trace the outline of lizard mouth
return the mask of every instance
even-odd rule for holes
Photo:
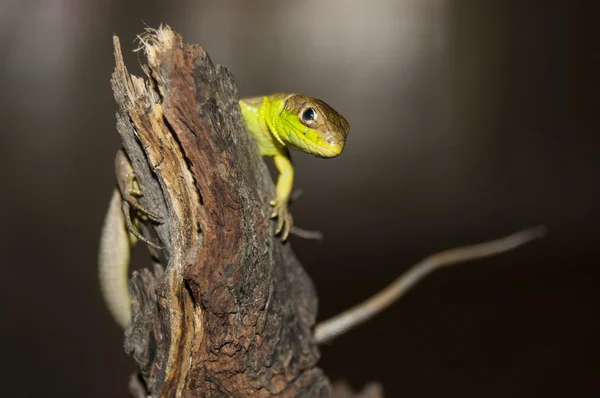
[[[340,155],[343,149],[343,146],[339,145],[338,146],[324,147],[319,147],[315,151],[315,156],[326,159],[329,158],[334,158]]]

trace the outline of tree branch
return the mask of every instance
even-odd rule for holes
[[[129,284],[132,301],[132,323],[125,333],[125,349],[135,360],[141,371],[130,379],[130,390],[135,397],[203,397],[210,396],[378,398],[384,395],[379,384],[370,384],[356,394],[344,382],[332,385],[316,364],[319,358],[317,343],[325,342],[374,316],[400,297],[427,274],[440,267],[509,250],[539,236],[541,230],[529,230],[499,240],[443,252],[425,259],[369,300],[317,326],[313,335],[317,306],[316,290],[289,246],[275,237],[268,202],[274,195],[274,187],[256,144],[242,121],[234,79],[226,68],[214,65],[202,47],[183,43],[182,38],[167,26],[149,30],[139,38],[148,63],[143,66],[146,79],[130,75],[125,67],[118,38],[114,37],[116,67],[111,80],[117,107],[117,129],[142,191],[141,205],[161,216],[160,224],[149,220],[141,224],[142,233],[165,247],[162,251],[149,247],[155,267],[134,272]],[[295,229],[298,235],[315,239],[321,238],[320,232]]]
[[[314,333],[314,340],[320,344],[325,343],[367,321],[387,308],[402,297],[413,287],[432,272],[439,268],[499,254],[504,253],[545,235],[546,230],[544,226],[540,226],[517,232],[508,236],[490,241],[451,249],[431,255],[414,265],[401,275],[389,285],[365,301],[331,318],[317,324]]]

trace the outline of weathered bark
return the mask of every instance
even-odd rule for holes
[[[147,58],[146,79],[130,75],[124,65],[118,38],[114,38],[116,66],[112,78],[112,86],[118,107],[117,128],[144,195],[141,204],[164,217],[162,224],[143,224],[144,232],[154,235],[165,247],[161,254],[152,250],[156,262],[154,271],[135,272],[130,283],[133,318],[125,337],[125,349],[139,365],[140,375],[131,380],[131,392],[138,397],[149,393],[152,397],[257,396],[329,397],[334,393],[328,380],[316,365],[320,354],[310,332],[318,310],[314,286],[293,253],[289,244],[282,244],[275,235],[268,202],[274,195],[273,184],[255,143],[242,122],[234,79],[225,67],[213,65],[203,47],[183,43],[181,36],[166,27],[149,31],[140,39]]]

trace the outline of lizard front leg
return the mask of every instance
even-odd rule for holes
[[[283,154],[278,154],[274,156],[274,163],[279,172],[279,174],[276,185],[276,199],[270,202],[270,204],[273,208],[272,218],[277,218],[278,220],[276,234],[281,233],[281,238],[284,242],[288,236],[293,224],[293,219],[291,214],[288,209],[288,203],[292,191],[294,175],[294,169],[287,151]]]
[[[102,229],[99,248],[99,276],[101,292],[105,302],[110,312],[120,326],[125,328],[129,325],[131,318],[131,303],[128,286],[128,272],[131,253],[133,247],[139,239],[160,250],[160,246],[149,240],[140,234],[137,224],[140,216],[147,217],[159,223],[160,217],[141,206],[137,201],[136,197],[142,196],[137,186],[133,169],[124,152],[118,151],[115,161],[115,167],[118,189],[114,190],[104,222]],[[137,214],[135,221],[132,220],[132,207]]]

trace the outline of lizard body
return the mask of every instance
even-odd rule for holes
[[[294,223],[288,208],[288,202],[293,188],[294,169],[291,161],[289,149],[294,149],[323,158],[332,158],[341,154],[349,129],[349,124],[341,115],[324,102],[318,99],[298,94],[278,93],[266,96],[241,99],[239,103],[246,126],[253,135],[262,156],[272,157],[279,174],[276,185],[276,198],[269,203],[273,208],[271,218],[277,218],[277,232],[285,242]],[[101,235],[99,253],[99,276],[102,295],[111,313],[119,325],[124,328],[129,325],[131,317],[130,299],[128,287],[128,271],[131,250],[139,239],[156,248],[160,247],[148,240],[139,233],[136,223],[145,218],[160,222],[159,216],[145,209],[137,203],[136,197],[142,195],[134,180],[133,170],[124,152],[119,151],[116,160],[116,171],[118,187],[113,194],[105,219]]]

